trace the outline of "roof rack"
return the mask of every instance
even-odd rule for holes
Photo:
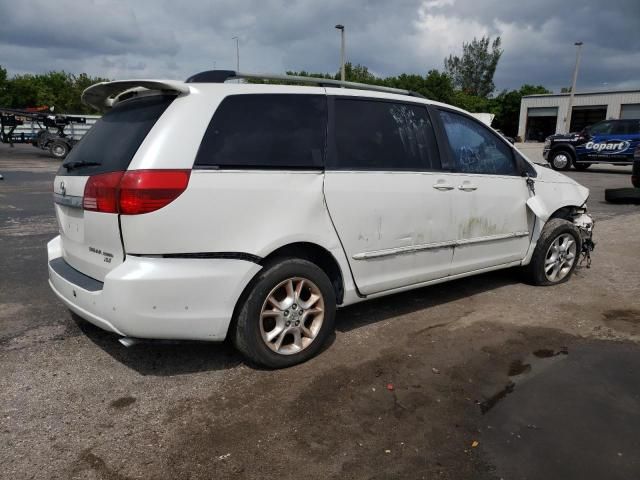
[[[341,87],[383,92],[425,98],[423,95],[413,91],[383,86],[315,77],[311,77],[288,75],[247,73],[238,72],[231,70],[210,70],[198,73],[188,78],[185,83],[223,83],[228,80],[237,79],[253,79],[272,80],[301,83],[312,84],[325,87]]]

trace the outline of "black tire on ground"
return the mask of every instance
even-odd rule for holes
[[[57,159],[63,160],[68,154],[70,150],[69,146],[66,142],[62,141],[55,141],[50,144],[49,150],[52,156]]]
[[[640,188],[620,188],[616,189],[605,189],[605,201],[612,203],[621,203],[640,204]]]
[[[554,170],[564,171],[569,170],[573,162],[573,157],[572,153],[566,150],[557,150],[550,153],[548,162]]]
[[[574,162],[574,167],[578,170],[583,171],[589,168],[593,164],[589,163],[584,163]]]
[[[335,318],[336,306],[335,290],[330,280],[323,270],[309,261],[295,258],[284,258],[266,266],[252,282],[248,288],[248,294],[244,295],[244,302],[239,306],[235,320],[235,331],[231,333],[236,348],[248,359],[256,364],[270,368],[285,368],[304,362],[317,354],[333,331]],[[261,314],[263,306],[273,289],[282,282],[291,278],[301,278],[311,281],[320,291],[324,305],[324,316],[320,328],[310,344],[297,353],[287,354],[279,353],[270,348],[263,339],[261,331]]]
[[[544,227],[536,246],[530,263],[525,267],[527,276],[530,283],[540,286],[547,286],[554,285],[566,282],[572,275],[578,263],[582,247],[580,234],[578,228],[571,222],[560,218],[556,218],[548,221]],[[565,234],[572,236],[576,247],[574,260],[569,271],[559,280],[550,280],[545,273],[545,264],[550,252],[550,247],[554,241]]]

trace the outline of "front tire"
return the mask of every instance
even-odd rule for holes
[[[569,170],[573,162],[572,159],[572,155],[568,152],[564,150],[551,152],[551,156],[549,162],[551,166],[554,170],[563,171]]]
[[[527,271],[530,282],[535,285],[546,286],[559,284],[568,281],[576,268],[582,247],[580,233],[574,224],[564,219],[556,218],[546,222],[536,246],[530,263],[527,267]]]
[[[305,361],[316,355],[333,331],[336,307],[335,291],[327,275],[316,265],[306,260],[290,258],[280,260],[265,267],[253,282],[247,295],[237,314],[234,341],[237,349],[247,358],[256,364],[270,368],[286,368]]]

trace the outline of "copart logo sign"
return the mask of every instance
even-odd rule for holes
[[[623,152],[627,150],[630,145],[630,141],[618,140],[609,140],[604,142],[595,142],[591,141],[585,144],[585,148],[588,150],[592,150],[599,153],[604,153],[615,154]]]

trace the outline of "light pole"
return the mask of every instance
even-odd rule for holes
[[[237,36],[235,36],[231,39],[236,41],[236,72],[239,72],[240,68],[240,64],[239,47],[239,37]]]
[[[575,42],[574,45],[577,46],[576,61],[573,76],[573,80],[569,98],[568,109],[565,122],[565,132],[569,134],[570,129],[573,105],[579,67],[581,55],[581,50],[583,42]]]
[[[344,25],[338,24],[334,26],[336,27],[335,28],[341,31],[341,81],[345,81],[345,36]]]

